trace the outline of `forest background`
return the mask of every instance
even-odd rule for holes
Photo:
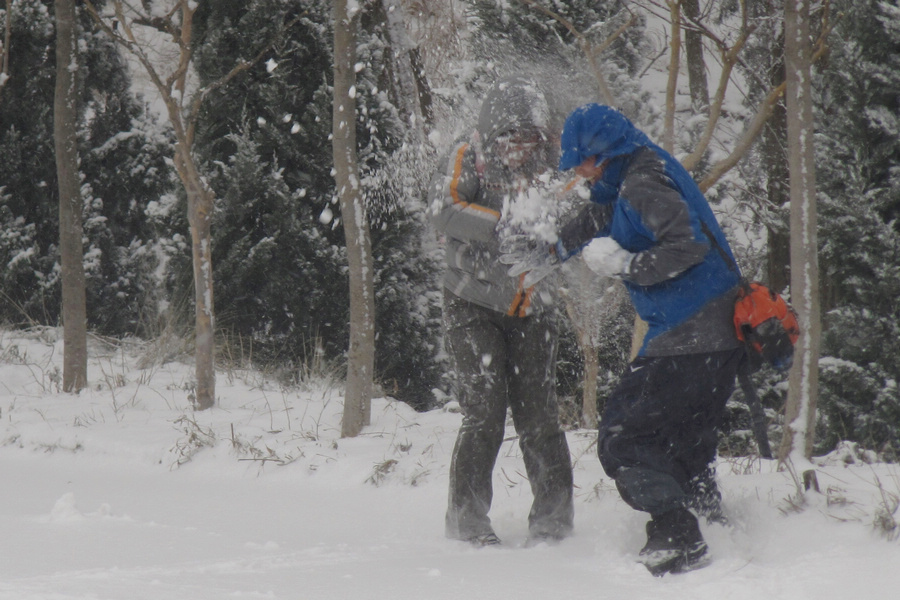
[[[470,132],[482,92],[501,74],[526,73],[551,91],[557,119],[585,101],[610,101],[681,159],[693,156],[715,105],[715,87],[695,88],[699,73],[719,74],[734,50],[734,70],[712,141],[697,159],[692,174],[701,182],[737,147],[767,93],[783,81],[783,5],[775,1],[684,2],[688,31],[705,31],[703,63],[684,63],[692,84],[674,97],[674,111],[667,110],[659,84],[672,40],[654,24],[666,19],[672,2],[477,0],[462,2],[387,0],[358,3],[356,88],[360,180],[371,230],[376,312],[375,376],[384,393],[423,411],[451,400],[452,378],[441,351],[441,246],[428,224],[424,191],[439,153]],[[241,61],[257,60],[207,97],[197,120],[195,155],[215,198],[211,226],[217,365],[253,365],[290,385],[329,371],[341,378],[349,334],[347,256],[331,155],[334,33],[331,2],[324,0],[221,0],[196,3],[191,34],[194,87],[218,81]],[[813,6],[818,30],[828,29],[813,75],[821,305],[823,320],[815,454],[825,453],[850,440],[892,462],[900,456],[900,337],[898,333],[900,166],[900,17],[898,1],[835,1]],[[186,194],[176,172],[173,129],[119,48],[76,1],[79,61],[77,131],[88,327],[92,335],[110,339],[138,338],[154,342],[145,360],[160,363],[187,356],[193,349],[194,294]],[[53,123],[57,33],[52,0],[7,0],[0,14],[5,33],[0,77],[0,315],[6,329],[60,325],[62,304],[58,190]],[[705,190],[734,244],[743,273],[790,296],[785,110],[780,105],[740,161]],[[598,401],[628,358],[633,315],[623,300],[610,293],[597,317]],[[567,425],[581,425],[584,359],[577,327],[570,322],[563,336],[558,389],[567,406]],[[740,390],[731,404],[721,451],[735,456],[756,452]],[[779,374],[763,370],[755,375],[773,438],[780,437],[787,389]],[[598,89],[598,69],[607,87]]]

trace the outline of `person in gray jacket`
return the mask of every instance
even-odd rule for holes
[[[551,280],[545,280],[542,290],[522,287],[523,277],[509,277],[507,266],[498,262],[505,206],[552,170],[556,150],[548,135],[549,111],[545,96],[533,82],[523,78],[507,78],[495,84],[484,99],[473,139],[457,144],[440,163],[429,190],[432,221],[444,238],[447,268],[444,279],[444,340],[456,377],[456,394],[464,415],[452,456],[445,535],[480,546],[500,544],[488,515],[492,500],[492,473],[504,435],[507,409],[511,410],[534,500],[529,515],[529,544],[562,540],[573,528],[573,484],[571,460],[566,439],[559,422],[555,383],[558,335]]]

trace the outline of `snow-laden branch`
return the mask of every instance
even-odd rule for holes
[[[598,85],[600,95],[605,103],[609,105],[615,105],[615,99],[606,81],[599,63],[599,55],[605,50],[630,27],[635,23],[636,17],[633,13],[629,20],[599,45],[595,47],[591,41],[568,20],[534,0],[518,0],[524,4],[554,19],[567,29],[576,39],[578,44],[588,61]]]

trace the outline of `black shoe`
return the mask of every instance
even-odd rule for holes
[[[655,576],[661,576],[670,573],[681,573],[700,568],[709,564],[708,547],[702,537],[696,517],[686,509],[678,509],[653,517],[647,524],[648,541],[640,553],[640,562]]]
[[[477,547],[496,546],[501,545],[501,539],[493,532],[488,532],[488,533],[476,535],[468,538],[465,541],[474,546]]]
[[[685,547],[673,549],[664,549],[648,551],[642,549],[640,561],[652,575],[659,577],[669,573],[675,574],[687,572],[707,566],[711,561],[708,555],[708,548],[705,541]]]

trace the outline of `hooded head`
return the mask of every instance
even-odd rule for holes
[[[478,131],[484,148],[488,150],[498,137],[515,133],[545,136],[550,122],[550,110],[544,94],[535,82],[527,78],[515,76],[503,79],[493,85],[483,101],[478,120]]]
[[[597,104],[588,104],[575,109],[566,119],[561,137],[561,154],[559,170],[563,171],[571,169],[583,163],[587,158],[595,156],[600,160],[610,159],[619,156],[631,154],[638,148],[651,145],[649,139],[639,130],[620,112],[608,106]]]
[[[513,172],[532,174],[536,171],[546,169],[550,153],[548,132],[550,117],[550,111],[545,95],[534,81],[523,77],[516,76],[503,79],[493,85],[483,101],[477,125],[478,137],[485,161],[487,179],[501,183]]]

